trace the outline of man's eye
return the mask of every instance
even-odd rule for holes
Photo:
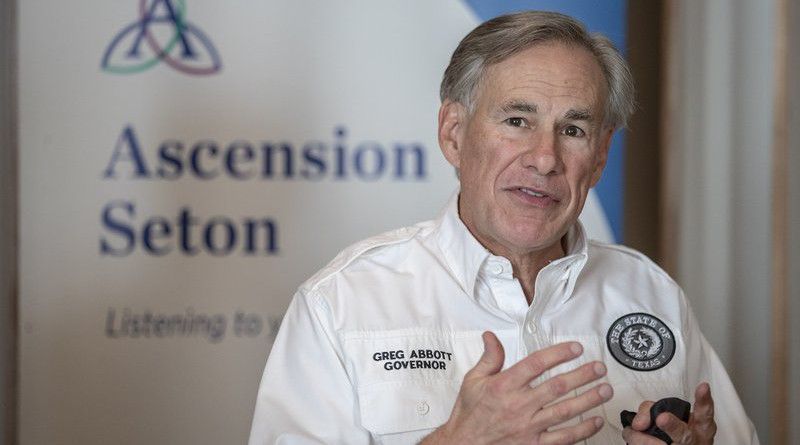
[[[563,130],[563,134],[567,136],[574,137],[582,137],[586,134],[585,133],[582,129],[576,126],[570,125]]]
[[[523,118],[517,117],[513,117],[506,119],[506,121],[510,126],[517,127],[521,127],[525,126],[525,121]]]

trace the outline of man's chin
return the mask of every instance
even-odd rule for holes
[[[515,251],[519,253],[535,253],[549,250],[557,246],[560,248],[560,236],[554,236],[549,233],[545,233],[541,230],[534,232],[525,232],[515,234],[509,238],[510,246]]]

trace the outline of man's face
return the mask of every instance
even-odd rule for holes
[[[591,53],[580,47],[558,43],[548,43],[534,46],[488,68],[476,93],[474,110],[471,114],[460,104],[445,101],[439,115],[439,139],[445,156],[459,171],[461,186],[459,205],[460,217],[475,237],[495,254],[525,255],[559,247],[559,241],[580,214],[589,190],[600,178],[606,160],[612,129],[603,126],[606,89],[603,73]]]

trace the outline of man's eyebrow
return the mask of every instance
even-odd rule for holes
[[[501,111],[505,113],[517,112],[528,113],[537,113],[537,108],[536,104],[531,103],[523,101],[512,101],[505,104],[501,107]]]
[[[571,109],[565,113],[564,117],[568,120],[593,121],[591,110],[587,109]]]

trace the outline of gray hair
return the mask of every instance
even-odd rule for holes
[[[604,118],[604,126],[625,127],[634,109],[634,84],[628,64],[610,40],[601,34],[590,34],[580,22],[568,16],[556,12],[527,11],[497,17],[483,23],[473,30],[459,43],[444,74],[440,90],[441,101],[448,99],[463,104],[470,112],[474,111],[475,92],[487,68],[537,44],[556,42],[578,45],[593,54],[604,74],[608,93]]]

